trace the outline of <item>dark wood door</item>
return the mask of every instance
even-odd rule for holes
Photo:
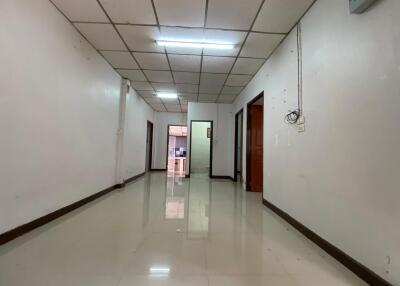
[[[145,170],[146,172],[151,170],[152,156],[152,151],[153,133],[153,125],[152,123],[148,121],[147,124],[146,144],[146,153],[145,166]]]
[[[250,178],[249,187],[250,191],[255,192],[263,192],[263,105],[254,105],[250,107],[250,170]]]

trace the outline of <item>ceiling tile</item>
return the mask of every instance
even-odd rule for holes
[[[238,58],[232,70],[232,73],[237,74],[246,74],[251,75],[255,74],[265,61],[264,59],[256,59],[242,58]]]
[[[173,71],[188,71],[199,72],[200,68],[201,56],[187,55],[169,55],[170,64]]]
[[[218,98],[217,102],[220,103],[233,103],[234,99],[235,101],[236,95],[222,95]]]
[[[177,104],[164,102],[165,107],[168,109],[168,107],[173,107],[171,108],[175,107],[179,107],[180,109],[180,104],[179,103]]]
[[[156,40],[160,38],[160,34],[157,27],[149,26],[143,26],[121,25],[116,25],[117,28],[121,34],[128,46],[131,51],[157,52],[164,52],[164,48],[156,45]]]
[[[161,27],[161,35],[160,40],[171,41],[183,41],[196,42],[200,42],[204,40],[204,29],[192,29],[176,27]],[[167,47],[166,49],[168,53],[183,54],[188,54],[201,55],[202,51],[202,48],[187,48],[171,47]]]
[[[101,51],[101,53],[110,63],[114,68],[125,69],[138,69],[138,65],[137,64],[130,53],[129,52],[109,51]]]
[[[176,85],[178,93],[197,93],[198,91],[198,85],[190,84],[178,84]]]
[[[172,75],[170,71],[154,71],[146,70],[147,71],[143,71],[151,82],[159,82],[168,83],[172,83],[173,81]]]
[[[199,101],[202,101],[213,102],[218,98],[218,94],[199,94],[199,98],[198,96]]]
[[[67,17],[71,21],[97,22],[110,22],[106,16],[101,8],[98,4],[96,0],[51,0]]]
[[[227,76],[227,74],[216,74],[202,73],[201,75],[199,91],[201,93],[211,93],[211,94],[215,93],[219,93],[222,88]]]
[[[202,68],[202,72],[207,72],[224,73],[228,73],[230,70],[235,60],[235,58],[231,57],[220,57],[208,56],[204,56],[203,59]]]
[[[250,27],[256,15],[262,1],[263,0],[209,0],[208,8],[207,21],[206,27],[218,28],[239,29],[247,30],[251,28]]]
[[[176,92],[176,88],[174,84],[172,83],[152,83],[152,84],[156,91],[163,92]]]
[[[245,43],[241,52],[240,56],[247,57],[268,58],[270,55],[279,44],[285,36],[284,35],[272,34],[250,33]]]
[[[226,85],[233,86],[246,86],[251,79],[253,77],[249,75],[238,75],[230,74],[228,77],[226,84]]]
[[[139,90],[138,92],[140,96],[144,97],[142,98],[146,98],[151,97],[149,98],[155,97],[155,92],[152,90],[147,91],[143,90]]]
[[[163,104],[151,104],[151,107],[155,110],[159,112],[165,112],[166,110]]]
[[[180,103],[179,99],[175,98],[177,99],[162,99],[163,103],[167,105],[179,105]]]
[[[83,34],[90,43],[94,45],[96,49],[101,50],[126,50],[126,48],[120,37],[111,24],[105,24],[83,23],[75,23],[76,28]]]
[[[167,111],[170,112],[180,113],[181,111],[181,110],[180,106],[176,106],[178,107],[167,107]]]
[[[180,94],[180,97],[182,97],[186,99],[187,101],[192,102],[196,102],[197,100],[197,96],[199,95],[195,94]]]
[[[189,72],[173,72],[173,75],[176,83],[183,83],[194,84],[198,84],[199,82],[200,75],[199,73]]]
[[[169,67],[167,59],[165,54],[145,53],[134,53],[134,55],[142,69],[166,70],[169,70]]]
[[[221,95],[237,95],[242,91],[243,87],[236,87],[228,86],[224,86],[224,88],[222,90]]]
[[[159,20],[161,25],[181,26],[202,27],[204,23],[205,13],[206,0],[154,0],[154,2]]]
[[[288,33],[310,6],[313,4],[314,0],[268,0],[264,5],[260,12],[254,25],[253,30],[258,31],[281,33]]]
[[[225,56],[236,56],[238,53],[247,33],[245,32],[232,31],[214,30],[206,30],[204,33],[204,41],[215,43],[232,44],[235,46],[233,50],[211,49],[204,49],[203,53],[204,55]]]
[[[119,69],[117,70],[117,71],[122,77],[127,78],[133,81],[146,81],[146,79],[142,71],[140,70],[121,69]]]
[[[108,14],[111,18],[114,23],[137,24],[157,24],[156,21],[151,2],[150,0],[100,0],[100,1]]]
[[[211,100],[203,99],[199,99],[198,102],[203,103],[214,103],[217,101],[215,100]]]
[[[162,102],[160,98],[154,97],[147,97],[149,98],[144,98],[147,103],[152,104],[162,104]]]
[[[145,82],[132,82],[131,85],[135,90],[140,91],[153,91],[153,89],[151,85],[149,84],[151,83]]]

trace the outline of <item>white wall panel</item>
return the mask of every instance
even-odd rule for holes
[[[214,176],[227,176],[234,177],[234,125],[233,104],[201,103],[189,102],[188,109],[188,132],[190,135],[190,124],[191,120],[213,120],[213,164],[212,169]],[[188,152],[190,152],[190,138],[188,141]],[[188,164],[190,159],[189,157]]]
[[[182,113],[160,112],[155,112],[155,131],[154,138],[153,161],[153,169],[165,169],[166,167],[167,140],[168,129],[168,125],[187,125],[187,113]]]
[[[127,97],[126,104],[125,129],[124,140],[124,150],[125,180],[145,172],[146,148],[147,121],[153,122],[153,140],[154,142],[155,128],[154,115],[155,113],[151,107],[132,89],[130,89],[130,93]],[[153,141],[153,153],[155,145]]]
[[[12,0],[1,1],[0,20],[0,141],[0,234],[113,185],[115,180],[116,138],[120,84],[120,77],[92,47],[82,38],[71,24],[48,1]]]
[[[398,226],[400,193],[398,189],[400,153],[397,148],[400,144],[400,115],[398,111],[400,87],[400,20],[398,16],[400,1],[380,1],[363,15],[350,15],[347,0],[318,0],[302,21],[303,69],[303,90],[304,112],[306,119],[306,133],[298,133],[295,128],[284,123],[284,115],[297,105],[297,76],[296,31],[292,32],[282,45],[266,63],[234,103],[236,112],[261,91],[265,91],[264,144],[264,197],[342,250],[395,285],[400,284],[399,244],[400,230]]]

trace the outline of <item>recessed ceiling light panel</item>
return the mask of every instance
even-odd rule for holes
[[[197,42],[177,41],[168,41],[158,40],[160,41],[156,41],[158,46],[172,47],[193,48],[203,48],[212,49],[229,50],[234,49],[234,45],[230,44],[213,43],[207,42]]]
[[[157,95],[157,97],[167,99],[173,99],[177,98],[177,94],[176,93],[172,93],[158,92]]]

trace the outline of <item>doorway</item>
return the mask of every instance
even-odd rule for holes
[[[168,125],[167,138],[167,153],[166,157],[167,161],[166,163],[168,176],[185,176],[187,167],[187,126],[179,125]]]
[[[211,179],[212,175],[212,156],[213,134],[213,121],[191,120],[190,137],[190,173],[201,174],[207,174]]]
[[[256,192],[263,192],[263,131],[264,109],[264,95],[262,93],[247,104],[247,144],[246,181],[246,187],[247,191]]]
[[[153,123],[149,121],[147,121],[147,125],[146,144],[146,152],[145,167],[145,171],[147,172],[151,170],[152,164],[152,159],[153,133]]]
[[[242,173],[243,163],[243,159],[242,161],[243,153],[243,147],[242,149],[243,141],[243,110],[242,108],[235,116],[235,146],[234,151],[235,149],[234,160],[234,181],[236,182],[239,180],[241,183],[243,180]]]

